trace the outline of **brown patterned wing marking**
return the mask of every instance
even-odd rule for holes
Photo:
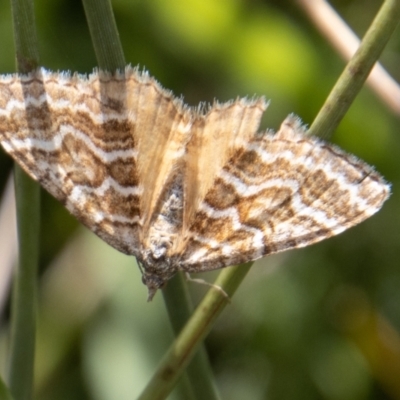
[[[183,105],[182,101],[175,99],[171,93],[165,90],[152,78],[145,74],[140,76],[136,75],[127,83],[127,89],[129,93],[127,107],[136,117],[135,130],[135,138],[137,142],[137,162],[139,175],[143,183],[143,190],[140,205],[142,211],[143,227],[142,239],[145,243],[150,229],[160,210],[162,200],[165,196],[166,185],[176,173],[177,168],[182,171],[182,160],[185,153],[187,143],[190,138],[193,119],[192,113]]]
[[[0,141],[6,151],[12,155],[30,176],[39,181],[49,192],[66,205],[70,212],[112,246],[125,253],[134,254],[138,252],[140,244],[141,219],[140,198],[143,191],[142,180],[139,174],[138,141],[137,129],[146,125],[137,115],[141,104],[146,101],[148,107],[157,107],[167,95],[161,92],[149,97],[146,87],[151,91],[151,80],[128,67],[125,72],[112,77],[102,73],[94,73],[88,79],[77,75],[53,74],[41,69],[27,76],[9,75],[0,79]],[[136,102],[138,106],[132,109],[127,108]]]
[[[258,259],[265,255],[312,244],[342,232],[346,229],[359,223],[378,211],[389,194],[389,187],[380,175],[364,163],[333,146],[328,145],[316,139],[304,136],[298,120],[291,115],[284,121],[279,132],[274,136],[268,134],[257,136],[246,145],[240,147],[217,176],[214,183],[201,204],[190,226],[187,245],[178,262],[181,269],[189,271],[209,270]]]
[[[194,122],[191,139],[187,147],[186,160],[187,169],[185,179],[185,196],[186,206],[184,219],[187,224],[198,209],[207,192],[214,183],[215,177],[221,170],[240,143],[247,143],[256,133],[263,113],[267,106],[265,99],[261,98],[253,101],[248,101],[244,99],[239,99],[233,102],[221,105],[216,103],[205,115],[198,115]]]

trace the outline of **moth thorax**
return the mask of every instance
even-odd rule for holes
[[[153,215],[148,234],[147,243],[147,251],[145,263],[153,266],[157,269],[157,264],[165,264],[165,260],[172,257],[177,243],[181,237],[183,212],[183,201],[184,203],[182,173],[177,173],[169,182],[160,198],[157,210]],[[160,265],[160,270],[166,267]]]

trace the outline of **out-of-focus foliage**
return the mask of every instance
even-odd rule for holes
[[[399,347],[400,313],[400,207],[398,189],[400,182],[400,147],[399,122],[368,89],[364,89],[336,132],[333,141],[372,164],[393,184],[393,194],[381,212],[366,222],[335,238],[309,248],[267,258],[257,263],[206,341],[218,385],[225,399],[302,399],[353,400],[400,397],[395,377],[400,375]],[[345,64],[291,2],[228,0],[113,0],[113,6],[126,57],[131,64],[144,66],[167,88],[194,106],[200,102],[225,101],[240,96],[263,95],[272,100],[262,125],[276,129],[287,114],[294,112],[310,124]],[[56,201],[44,194],[41,255],[41,283],[36,384],[37,399],[76,399],[121,400],[134,398],[140,392],[172,338],[161,296],[149,304],[134,259],[117,253],[78,225]],[[96,63],[81,3],[77,0],[35,0],[42,65],[50,69],[90,72]],[[368,0],[341,0],[331,2],[361,36],[367,28],[380,2]],[[0,2],[0,73],[14,72],[11,16],[8,2]],[[381,59],[390,72],[400,81],[400,34],[398,30]],[[10,159],[0,150],[0,189],[4,186],[11,167]],[[3,319],[0,357],[4,366],[7,322]],[[197,298],[204,288],[191,285]]]

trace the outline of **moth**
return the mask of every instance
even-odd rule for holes
[[[319,242],[361,222],[378,211],[390,193],[390,187],[372,167],[334,146],[307,136],[298,118],[292,115],[285,119],[277,133],[258,131],[259,123],[268,103],[262,98],[250,100],[240,99],[223,104],[216,103],[208,108],[190,108],[162,87],[146,73],[129,67],[115,75],[97,70],[87,77],[78,74],[54,73],[39,69],[27,75],[1,75],[0,80],[0,144],[26,172],[62,203],[82,223],[117,250],[136,257],[141,267],[143,282],[148,287],[149,299],[178,271],[193,272],[207,271],[257,259],[266,255]]]

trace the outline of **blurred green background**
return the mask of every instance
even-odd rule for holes
[[[400,184],[400,120],[366,87],[358,97],[331,140],[374,166],[393,184],[393,194],[380,212],[364,223],[339,236],[314,246],[269,257],[257,262],[208,337],[206,343],[218,387],[223,399],[325,399],[329,400],[400,399],[400,345],[400,208],[398,188]],[[343,68],[344,62],[293,2],[260,0],[112,0],[113,7],[127,62],[145,67],[165,86],[194,107],[200,102],[224,101],[241,96],[265,95],[271,102],[261,126],[276,129],[287,114],[294,112],[307,124],[311,123]],[[146,302],[147,292],[133,258],[119,254],[77,223],[58,202],[43,192],[42,201],[42,224],[36,379],[36,399],[73,399],[118,400],[133,399],[140,393],[173,338],[161,294],[151,303]],[[80,0],[36,0],[35,5],[42,65],[49,69],[90,72],[97,65]],[[361,37],[381,4],[373,0],[337,0],[330,2]],[[15,71],[10,4],[0,1],[0,73]],[[400,32],[398,28],[381,59],[384,65],[396,80],[400,82]],[[7,351],[8,309],[2,312],[0,331],[0,358],[3,374]],[[0,188],[2,192],[12,167],[9,157],[0,148]],[[195,302],[205,292],[205,287],[189,283]],[[178,388],[170,399],[186,398]],[[213,273],[204,277],[212,281]]]

